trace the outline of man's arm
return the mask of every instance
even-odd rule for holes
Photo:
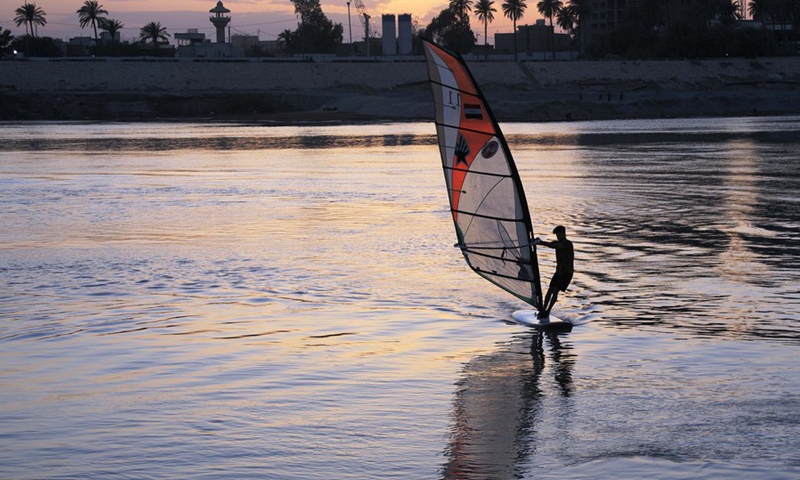
[[[549,242],[542,240],[538,237],[536,237],[533,242],[533,245],[543,245],[547,247],[555,249],[557,245],[558,242]]]

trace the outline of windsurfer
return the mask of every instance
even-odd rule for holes
[[[547,247],[555,249],[556,257],[556,270],[552,278],[542,306],[540,307],[538,317],[543,318],[549,317],[550,312],[557,300],[559,291],[566,291],[572,279],[574,268],[574,251],[572,242],[567,239],[565,226],[558,226],[552,231],[557,235],[557,240],[553,242],[544,241],[537,237],[534,241],[534,245],[543,245]]]

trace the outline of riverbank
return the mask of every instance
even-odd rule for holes
[[[176,119],[239,120],[273,122],[371,120],[426,120],[432,117],[425,62],[307,63],[264,62],[156,62],[136,61],[32,62],[4,62],[0,88],[0,120],[163,120]],[[800,110],[800,61],[795,58],[767,58],[763,59],[726,59],[691,61],[638,61],[470,62],[471,68],[500,121],[537,121],[714,116],[799,114]]]

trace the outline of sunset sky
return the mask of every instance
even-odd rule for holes
[[[136,40],[141,26],[152,21],[157,21],[167,28],[169,35],[195,28],[213,40],[215,32],[209,20],[209,10],[215,6],[217,0],[100,0],[101,5],[109,12],[108,17],[122,22],[125,26],[121,33],[123,40]],[[231,10],[231,33],[259,35],[261,40],[274,40],[282,30],[296,28],[297,21],[291,0],[223,0],[225,7]],[[92,35],[91,27],[81,30],[76,12],[83,4],[83,0],[32,0],[46,12],[47,26],[39,27],[38,35],[66,39],[71,37]],[[447,6],[449,0],[362,0],[376,30],[381,32],[380,15],[390,13],[397,14],[410,13],[422,28],[440,11]],[[348,21],[348,12],[346,0],[321,0],[322,9],[331,20],[344,26],[344,41],[349,42]],[[17,36],[25,33],[24,26],[17,27],[14,23],[15,10],[27,0],[0,0],[0,28],[9,29]],[[494,22],[489,25],[489,43],[494,44],[494,33],[512,33],[511,21],[503,17],[501,8],[502,0],[495,0],[496,13]],[[362,40],[363,34],[354,3],[350,3],[353,41]],[[536,10],[535,1],[529,1],[526,13],[518,25],[531,24],[541,17]],[[471,22],[474,32],[480,34],[479,43],[483,43],[483,25],[474,16]]]

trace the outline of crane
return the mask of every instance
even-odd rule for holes
[[[353,0],[355,4],[362,25],[364,29],[365,35],[365,42],[369,43],[369,38],[373,38],[377,37],[377,32],[370,26],[369,22],[370,16],[366,13],[366,9],[361,0]]]

